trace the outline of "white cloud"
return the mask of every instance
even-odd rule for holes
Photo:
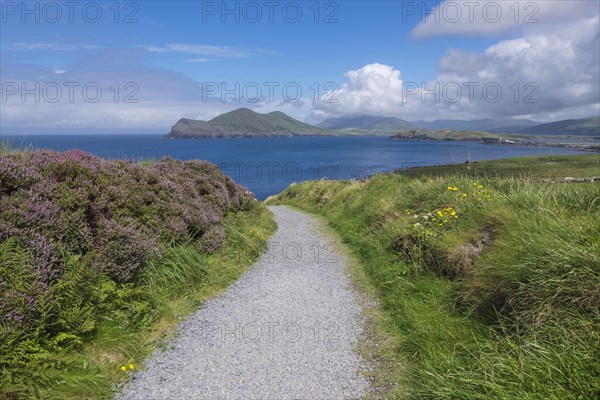
[[[542,4],[559,2],[541,2],[540,7],[540,22],[535,29],[525,29],[520,37],[501,41],[488,47],[482,54],[451,49],[438,61],[438,77],[427,82],[413,82],[405,75],[401,81],[399,71],[390,66],[374,64],[346,73],[348,81],[340,87],[338,104],[317,103],[314,116],[365,114],[394,116],[406,119],[465,118],[472,119],[516,116],[541,120],[579,117],[597,114],[600,109],[600,16],[588,8],[586,15],[581,12],[582,2],[567,2],[573,6],[553,5],[541,12]],[[428,24],[427,22],[420,27],[427,27],[429,33],[440,33],[449,26]],[[555,12],[563,12],[563,21],[556,24]],[[464,29],[453,26],[454,33],[476,28],[471,26]],[[480,34],[489,28],[479,25]],[[495,95],[498,88],[502,91],[501,96]],[[549,18],[541,23],[541,15]]]
[[[142,49],[150,53],[181,53],[204,56],[209,56],[227,58],[241,58],[250,57],[256,55],[269,55],[276,54],[275,51],[264,49],[247,49],[229,46],[222,46],[198,44],[190,44],[175,43],[171,44],[166,44],[162,46],[146,45],[135,46],[135,48]],[[31,51],[52,51],[71,52],[89,50],[105,49],[105,47],[99,45],[81,44],[70,44],[55,42],[14,42],[2,47],[12,50]]]
[[[422,20],[411,32],[412,37],[420,39],[442,36],[458,35],[463,36],[496,36],[522,30],[534,30],[551,25],[556,25],[571,20],[598,14],[598,4],[596,0],[554,1],[537,1],[525,0],[495,1],[491,0],[469,1],[444,0],[435,7],[428,9],[421,3],[414,2],[412,7],[404,6],[403,10],[406,14],[422,16]]]
[[[19,128],[44,129],[53,129],[86,127],[91,128],[140,128],[166,131],[181,117],[207,119],[237,107],[249,106],[244,102],[233,104],[222,102],[220,98],[203,98],[203,87],[191,78],[170,70],[145,66],[143,60],[150,53],[178,53],[184,56],[182,61],[197,63],[203,63],[223,59],[234,59],[259,54],[269,54],[269,51],[260,49],[250,50],[225,46],[170,44],[162,46],[141,46],[110,48],[98,47],[98,51],[80,53],[77,51],[96,49],[94,45],[72,45],[52,42],[46,43],[20,42],[2,46],[14,50],[32,51],[32,59],[17,58],[0,64],[0,80],[3,86],[0,113],[0,128],[3,134]],[[74,59],[59,65],[40,65],[35,52],[42,50],[71,51]],[[83,88],[88,84],[95,86],[88,90],[93,98],[95,87],[100,87],[103,97],[97,102],[85,101]],[[130,95],[137,103],[124,102]],[[73,102],[69,97],[72,89]],[[62,91],[57,98],[57,90]],[[23,96],[24,90],[30,93]]]
[[[14,50],[20,50],[33,51],[38,50],[61,51],[68,51],[91,50],[96,50],[102,48],[102,46],[95,45],[77,44],[68,44],[53,42],[18,42],[7,45],[7,48]]]
[[[167,44],[166,47],[173,51],[199,55],[216,56],[234,58],[239,58],[251,56],[251,51],[234,47],[206,45],[186,44]]]
[[[227,46],[221,46],[198,44],[186,44],[176,43],[174,44],[167,44],[163,46],[138,46],[151,53],[163,53],[174,52],[197,55],[230,58],[241,58],[250,57],[256,55],[264,55],[277,54],[273,51],[264,49],[249,49]]]
[[[3,121],[8,121],[2,124],[2,132],[9,135],[12,128],[60,129],[89,128],[147,129],[161,130],[166,134],[172,125],[181,117],[203,118],[207,116],[216,116],[222,112],[221,105],[196,102],[160,102],[154,101],[135,104],[127,104],[107,102],[102,102],[93,104],[84,102],[75,104],[64,103],[50,104],[46,103],[34,104],[13,104],[9,107],[3,107],[0,113]]]
[[[218,59],[200,58],[193,58],[195,59],[191,59],[185,60],[185,62],[192,63],[204,63],[209,62],[218,61]]]
[[[367,65],[357,70],[349,71],[345,74],[349,81],[342,85],[337,92],[330,92],[322,97],[315,106],[316,110],[339,112],[346,114],[373,114],[384,115],[397,113],[398,106],[402,101],[402,88],[403,82],[400,76],[400,71],[390,66],[376,63]]]
[[[181,117],[193,118],[204,115],[213,115],[231,106],[211,99],[203,99],[201,87],[191,79],[171,71],[138,66],[129,67],[100,65],[93,63],[84,67],[80,65],[74,66],[58,76],[52,69],[29,64],[1,65],[2,95],[0,111],[0,129],[4,135],[18,128],[46,129],[69,128],[109,128],[132,129],[139,128],[166,131]],[[100,87],[102,95],[96,103],[88,100],[95,100],[96,87]],[[92,86],[86,94],[83,88],[88,84]],[[23,96],[24,88],[29,93]]]

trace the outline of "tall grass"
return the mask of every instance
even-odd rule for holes
[[[490,178],[476,178],[460,175],[406,177],[389,174],[375,176],[364,182],[309,182],[292,186],[267,202],[289,204],[324,216],[355,253],[380,301],[385,317],[379,328],[392,338],[390,345],[374,352],[387,361],[381,374],[387,375],[386,396],[392,398],[407,394],[412,398],[525,399],[600,399],[600,183],[549,184],[534,176]],[[439,210],[445,217],[432,221]],[[458,218],[449,218],[453,210]]]
[[[143,272],[141,279],[151,293],[155,294],[160,297],[164,297],[168,298],[176,295],[187,294],[196,292],[206,281],[207,275],[207,256],[198,252],[193,246],[183,245],[168,250],[166,254],[160,262],[156,262]]]

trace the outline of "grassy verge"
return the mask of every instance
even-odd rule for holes
[[[600,185],[596,183],[565,184],[544,182],[539,176],[528,174],[518,177],[502,172],[502,165],[510,164],[510,160],[496,162],[496,178],[447,171],[441,176],[423,171],[417,178],[391,174],[374,176],[366,181],[310,182],[292,186],[266,202],[291,205],[324,216],[354,253],[383,309],[383,316],[375,320],[377,330],[386,340],[375,352],[383,365],[376,374],[379,395],[389,397],[437,398],[571,399],[600,397],[600,211]],[[570,165],[563,174],[579,176],[597,171],[597,156],[551,157],[560,160],[537,163],[534,157],[525,159],[547,178],[549,171],[559,174],[560,165]]]

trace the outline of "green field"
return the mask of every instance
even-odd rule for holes
[[[415,177],[430,176],[442,177],[447,176],[456,176],[489,178],[502,177],[520,177],[540,180],[545,179],[556,179],[568,177],[600,177],[600,155],[595,154],[589,155],[549,156],[536,156],[522,157],[457,164],[409,168],[397,171],[402,175]]]
[[[365,353],[380,365],[373,377],[378,393],[375,397],[450,399],[589,399],[600,397],[600,183],[545,183],[548,178],[598,175],[598,156],[593,156],[535,157],[484,162],[432,171],[426,168],[411,171],[412,177],[391,173],[372,177],[364,181],[316,181],[293,185],[280,194],[267,200],[266,204],[286,204],[323,216],[351,250],[364,277],[359,283],[379,300],[381,311],[374,312],[372,332],[379,342]],[[516,163],[521,167],[517,174],[513,168]]]

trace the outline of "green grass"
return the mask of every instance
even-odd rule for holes
[[[268,238],[276,228],[272,214],[262,205],[257,204],[250,211],[228,214],[224,222],[226,233],[226,244],[214,254],[209,255],[198,252],[192,245],[182,245],[170,249],[164,257],[144,271],[140,284],[116,289],[111,281],[106,281],[101,290],[112,298],[106,300],[123,306],[125,319],[118,313],[99,324],[83,343],[69,347],[49,356],[51,360],[38,363],[34,360],[22,360],[23,364],[36,379],[24,386],[0,389],[0,398],[34,397],[48,399],[107,399],[112,397],[134,372],[128,366],[132,363],[135,369],[143,368],[143,360],[156,349],[166,345],[173,334],[177,323],[200,307],[204,301],[226,288],[240,276],[259,256],[266,246]],[[139,314],[145,317],[140,321],[132,321],[128,317]],[[121,365],[127,367],[126,373],[120,370]],[[20,395],[7,395],[12,392]],[[148,313],[147,307],[153,307]]]
[[[377,175],[365,181],[320,181],[293,185],[279,195],[266,200],[268,204],[288,204],[323,216],[349,247],[382,309],[382,315],[376,318],[374,329],[384,341],[370,352],[382,366],[374,373],[378,396],[390,398],[505,399],[581,399],[600,398],[600,183],[563,184],[542,182],[549,176],[591,176],[597,165],[597,156],[575,156],[519,159],[538,171],[516,176],[501,169],[509,167],[514,160],[495,161],[496,173],[490,176],[445,172],[442,177],[424,173],[415,178],[395,174]],[[438,211],[444,214],[441,228],[432,218]],[[449,206],[459,218],[450,218]]]
[[[600,154],[590,155],[548,156],[537,156],[519,157],[496,160],[479,161],[474,163],[469,163],[410,168],[399,171],[402,175],[416,177],[430,176],[440,177],[451,176],[479,177],[486,178],[508,177],[529,178],[537,180],[570,177],[587,177],[600,176]]]

